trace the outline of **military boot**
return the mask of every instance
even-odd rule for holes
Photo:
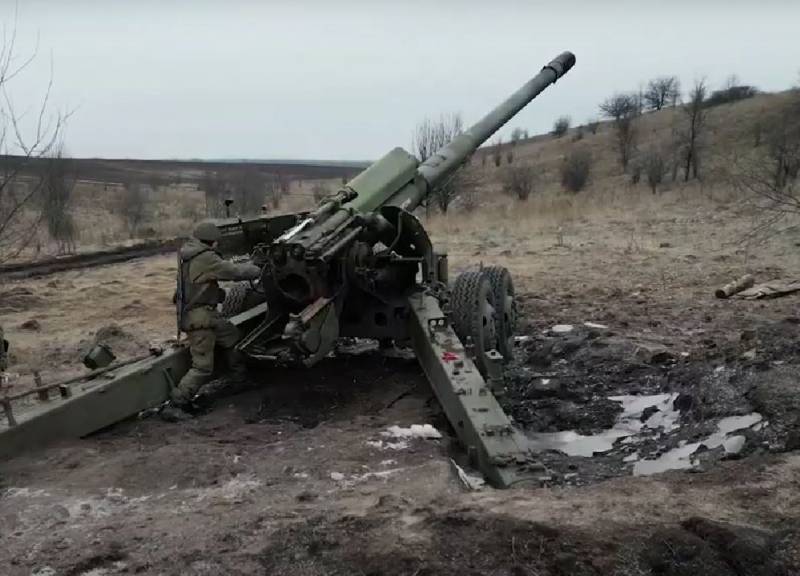
[[[225,356],[230,372],[228,379],[228,381],[238,389],[246,385],[248,381],[248,373],[243,354],[234,348],[230,348],[225,351]]]
[[[170,402],[160,410],[159,415],[163,421],[175,423],[192,419],[193,415],[182,407],[183,406],[174,405]]]

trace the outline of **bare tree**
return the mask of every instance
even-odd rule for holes
[[[520,140],[527,138],[527,130],[523,130],[522,128],[517,127],[512,130],[511,137],[511,141],[512,145],[516,145]]]
[[[682,134],[684,161],[684,181],[688,181],[690,177],[698,178],[700,159],[706,125],[707,115],[706,97],[707,91],[705,80],[698,80],[690,92],[688,101],[683,110],[686,121],[686,126]]]
[[[645,106],[652,110],[660,110],[670,104],[674,105],[677,101],[680,95],[680,84],[679,79],[675,76],[662,76],[649,81],[643,93],[643,98]]]
[[[764,125],[765,145],[758,148],[758,153],[736,162],[733,173],[734,183],[754,207],[757,215],[757,224],[750,234],[760,236],[789,215],[800,216],[800,92],[795,92],[792,99],[782,105],[777,114]]]
[[[120,211],[124,219],[128,233],[130,238],[135,238],[138,234],[140,226],[144,222],[146,214],[146,209],[148,198],[143,185],[138,182],[132,181],[125,183],[120,200]]]
[[[637,137],[637,126],[635,122],[641,111],[641,104],[637,94],[617,94],[604,101],[599,107],[602,114],[612,120],[615,133],[615,143],[623,172],[627,171],[629,163],[636,149]]]
[[[77,233],[72,214],[73,192],[78,179],[76,166],[75,162],[64,154],[60,146],[57,151],[45,161],[42,176],[42,210],[50,237],[57,242],[58,254],[74,253]]]
[[[524,164],[520,164],[505,168],[501,178],[504,192],[517,198],[522,201],[527,200],[534,190],[537,175],[535,170],[532,166]]]
[[[428,159],[457,136],[463,132],[463,122],[460,114],[441,115],[439,121],[433,121],[426,119],[417,125],[414,133],[412,146],[421,162]],[[442,212],[446,212],[452,200],[458,195],[459,191],[465,184],[463,180],[464,174],[463,168],[456,171],[450,179],[433,190],[432,198],[435,204]]]
[[[0,263],[16,257],[31,243],[44,217],[43,209],[44,203],[38,200],[46,180],[36,167],[41,165],[58,147],[69,113],[53,111],[50,101],[52,82],[52,73],[43,97],[29,109],[25,123],[21,114],[17,113],[12,96],[14,80],[23,73],[36,56],[36,51],[26,57],[21,57],[16,50],[17,35],[15,14],[13,24],[4,30],[0,44],[0,154],[4,155],[0,167]]]

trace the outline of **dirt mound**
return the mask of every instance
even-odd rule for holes
[[[7,314],[25,311],[42,304],[42,299],[31,290],[23,287],[15,287],[4,291],[0,291],[0,313]]]
[[[694,517],[683,521],[680,527],[670,527],[657,530],[648,540],[641,554],[642,561],[653,573],[668,576],[691,576],[699,574],[714,576],[788,576],[800,570],[800,558],[792,541],[798,536],[797,528],[776,533],[752,527],[740,526]]]
[[[316,518],[277,532],[272,543],[259,553],[259,561],[267,573],[294,575],[338,574],[397,575],[529,575],[551,576],[656,574],[667,576],[687,576],[701,574],[712,576],[794,575],[800,564],[790,538],[798,533],[788,530],[777,532],[717,522],[697,517],[689,519],[679,525],[640,529],[632,526],[615,526],[614,530],[589,532],[567,526],[525,521],[500,515],[462,511],[436,512],[416,509],[406,516],[387,515],[378,509],[366,517]]]
[[[103,344],[109,347],[117,358],[130,357],[146,353],[149,343],[130,333],[118,325],[113,323],[101,327],[91,338],[82,340],[77,350],[77,354],[81,359],[94,345]]]

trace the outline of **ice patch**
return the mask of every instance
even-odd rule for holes
[[[587,457],[612,450],[616,441],[620,439],[627,444],[635,441],[634,436],[644,428],[661,429],[667,432],[676,429],[678,425],[679,413],[671,407],[678,394],[658,394],[646,396],[626,395],[609,397],[610,400],[621,403],[623,411],[612,428],[593,435],[583,435],[571,430],[549,433],[534,433],[528,435],[535,451],[555,450],[571,456]],[[642,411],[651,407],[659,408],[643,424],[641,421]]]
[[[375,479],[386,481],[393,475],[405,469],[403,468],[394,468],[375,472],[366,472],[362,474],[351,474],[348,478],[345,474],[337,472],[332,472],[330,475],[331,479],[338,483],[341,487],[348,488],[367,481]]]
[[[727,453],[737,453],[744,447],[745,437],[741,435],[728,436],[733,432],[750,428],[762,421],[762,416],[758,413],[752,413],[748,415],[725,417],[717,425],[717,430],[708,437],[698,442],[688,443],[682,445],[665,453],[653,460],[641,460],[634,465],[633,475],[649,475],[675,469],[686,469],[691,468],[696,464],[692,457],[701,444],[709,449],[713,449],[722,446]]]
[[[27,487],[12,487],[5,490],[2,497],[11,498],[27,498],[46,497],[50,495],[48,492],[42,489],[31,489]]]
[[[608,326],[602,324],[589,321],[587,321],[582,324],[586,327],[594,329],[598,329],[603,330],[608,329]]]
[[[429,424],[414,424],[407,428],[402,427],[395,425],[389,427],[386,431],[382,432],[383,436],[401,439],[421,438],[426,439],[438,439],[442,438],[441,433]]]
[[[563,334],[568,333],[573,331],[574,326],[569,324],[558,324],[551,327],[550,331],[557,334]]]
[[[392,442],[379,440],[373,441],[367,441],[366,444],[374,448],[385,450],[403,450],[408,448],[409,446],[408,442],[404,440],[400,440],[396,442]]]

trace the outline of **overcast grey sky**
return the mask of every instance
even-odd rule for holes
[[[268,158],[371,159],[397,145],[409,147],[413,126],[424,117],[459,111],[470,125],[562,50],[576,53],[577,67],[524,110],[502,133],[518,125],[536,133],[548,130],[556,116],[566,114],[581,123],[596,115],[597,103],[615,91],[634,89],[654,75],[677,74],[686,88],[695,78],[706,77],[713,87],[735,72],[742,81],[769,91],[782,90],[797,82],[800,69],[800,0],[546,1],[482,0],[389,2],[381,0],[308,1],[188,0],[18,0],[18,52],[26,53],[39,37],[39,58],[10,88],[15,103],[31,103],[46,87],[52,54],[54,76],[53,103],[74,111],[66,136],[68,151],[77,156],[160,158]],[[13,21],[14,1],[0,0],[0,16],[8,25]]]

